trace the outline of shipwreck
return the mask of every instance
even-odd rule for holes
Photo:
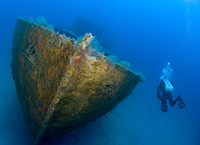
[[[88,33],[79,41],[76,40],[70,37],[64,36],[34,22],[18,18],[17,21],[13,37],[12,48],[12,63],[11,61],[13,79],[15,83],[16,89],[23,113],[23,115],[30,129],[32,136],[34,145],[39,144],[41,140],[48,139],[53,139],[63,134],[76,129],[100,117],[110,111],[120,102],[130,95],[137,84],[143,80],[141,75],[126,68],[119,64],[113,62],[104,55],[98,52],[94,51],[91,45],[93,38],[92,34]]]

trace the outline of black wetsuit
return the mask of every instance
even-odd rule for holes
[[[165,89],[165,82],[161,79],[160,83],[157,89],[157,96],[161,101],[161,109],[163,112],[167,112],[167,99],[168,99],[171,106],[174,106],[177,102],[179,99],[180,97],[181,99],[180,95],[174,100],[173,101],[172,94],[169,90],[168,93]]]

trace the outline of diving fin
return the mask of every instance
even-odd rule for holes
[[[182,99],[180,95],[178,96],[179,102],[178,103],[179,109],[182,109],[186,106],[184,101]]]

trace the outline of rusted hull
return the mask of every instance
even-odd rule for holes
[[[22,19],[18,19],[17,22],[13,38],[12,53],[12,72],[15,83],[18,96],[22,109],[24,117],[30,128],[34,140],[34,144],[38,144],[42,138],[54,138],[64,133],[74,130],[112,110],[117,104],[129,95],[130,95],[133,89],[141,80],[140,75],[134,73],[119,65],[114,65],[103,55],[96,53],[96,62],[88,61],[91,66],[90,67],[75,60],[80,56],[80,49],[82,48],[76,49],[74,43],[76,41],[58,34],[43,27]],[[75,64],[72,65],[72,58]]]

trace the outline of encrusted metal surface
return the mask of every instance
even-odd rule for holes
[[[117,104],[130,94],[135,86],[141,81],[141,76],[117,64],[115,65],[104,56],[96,52],[89,52],[92,36],[88,34],[79,42],[63,36],[36,24],[22,19],[18,19],[17,22],[13,38],[12,53],[12,72],[18,95],[25,119],[29,125],[34,140],[34,144],[38,144],[42,138],[54,138],[64,133],[74,130],[112,110]]]

